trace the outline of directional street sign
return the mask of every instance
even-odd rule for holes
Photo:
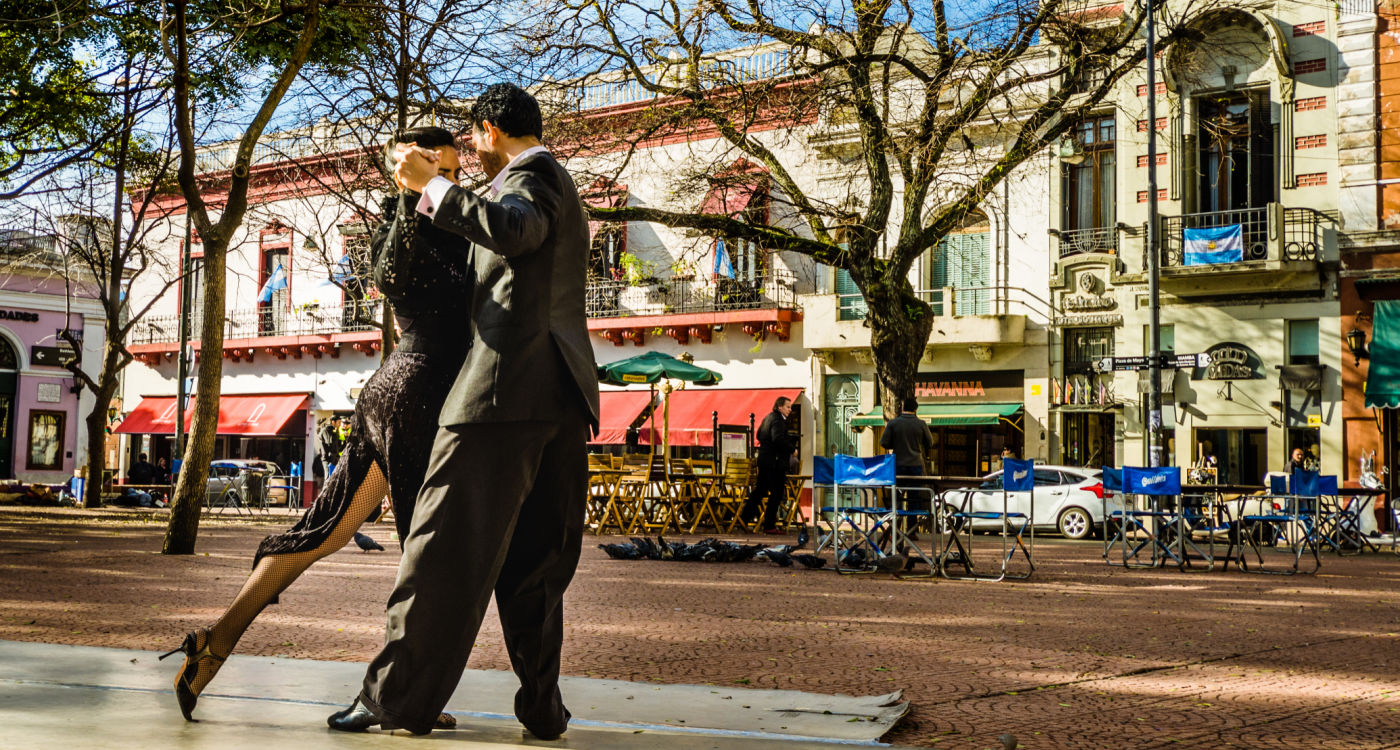
[[[31,359],[33,366],[62,367],[76,359],[71,347],[49,346],[40,346],[36,345],[31,347]]]
[[[1096,372],[1105,373],[1115,371],[1138,371],[1150,369],[1150,358],[1146,356],[1133,356],[1129,357],[1106,357],[1099,360],[1093,365]],[[1170,369],[1187,369],[1208,367],[1211,363],[1211,356],[1207,353],[1191,354],[1162,355],[1160,367]]]

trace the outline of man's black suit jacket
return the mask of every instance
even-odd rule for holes
[[[474,343],[438,419],[441,426],[558,419],[559,410],[578,398],[595,426],[599,413],[596,365],[586,326],[586,269],[590,242],[587,218],[570,175],[549,153],[540,151],[508,166],[500,194],[489,200],[457,186],[448,191],[433,217],[433,224],[471,240],[475,288],[469,327]]]

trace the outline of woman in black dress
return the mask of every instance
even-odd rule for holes
[[[416,213],[418,194],[405,192],[384,201],[384,219],[371,240],[374,283],[394,309],[401,333],[397,346],[365,385],[357,401],[349,437],[335,470],[303,517],[287,532],[266,538],[257,549],[252,574],[225,613],[212,626],[189,632],[181,646],[165,656],[183,651],[186,657],[174,684],[182,714],[188,721],[200,695],[256,616],[313,563],[343,547],[361,525],[378,514],[386,493],[392,502],[400,541],[407,537],[414,502],[425,475],[441,409],[472,340],[467,331],[472,286],[465,257],[469,247],[465,240],[432,226],[431,220]],[[441,128],[415,128],[399,135],[394,142],[440,150],[443,175],[454,180],[460,164],[451,133]]]

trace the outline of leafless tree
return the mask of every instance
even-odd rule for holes
[[[363,26],[362,7],[333,0],[313,0],[301,3],[258,3],[232,4],[191,0],[172,0],[159,24],[162,46],[169,65],[175,127],[179,145],[178,186],[204,248],[204,270],[198,375],[190,437],[173,497],[171,517],[162,550],[164,554],[193,554],[209,465],[214,452],[221,380],[228,248],[245,217],[258,144],[304,66],[320,61],[332,70]],[[202,103],[198,114],[208,122],[226,123],[232,145],[224,171],[214,174],[201,167],[196,135],[195,101]]]
[[[848,272],[866,299],[877,375],[894,402],[913,395],[914,379],[932,327],[931,307],[908,282],[912,266],[964,223],[1006,178],[1101,108],[1119,80],[1145,62],[1143,5],[1131,3],[1112,6],[1080,0],[1011,0],[973,5],[921,0],[840,3],[794,0],[561,0],[556,13],[526,36],[522,48],[543,53],[543,64],[569,83],[553,85],[552,104],[572,115],[553,118],[552,142],[587,158],[603,176],[620,174],[641,149],[657,142],[711,138],[720,148],[698,149],[693,170],[677,176],[677,193],[754,179],[732,167],[740,157],[765,172],[773,202],[796,220],[785,226],[748,211],[728,215],[646,206],[592,209],[596,220],[649,222],[756,241],[769,250],[799,253]],[[1181,21],[1198,11],[1189,1],[1158,12],[1156,29],[1164,49],[1190,31]],[[843,172],[840,190],[823,187],[806,161],[816,150],[826,157],[826,177]],[[632,105],[582,112],[600,87]]]
[[[164,224],[156,222],[155,199],[173,177],[173,134],[168,128],[151,131],[142,126],[149,122],[164,124],[158,114],[165,98],[157,80],[162,72],[149,58],[128,53],[105,94],[117,102],[118,125],[109,141],[107,132],[92,133],[93,142],[82,149],[88,156],[70,163],[67,168],[33,184],[37,189],[28,204],[16,204],[5,219],[34,227],[28,232],[53,239],[27,256],[12,256],[9,261],[45,271],[66,284],[66,300],[83,297],[93,298],[103,307],[104,343],[95,369],[82,363],[82,331],[66,327],[59,336],[76,355],[65,364],[77,382],[95,396],[91,410],[86,416],[88,477],[83,503],[88,508],[99,507],[106,460],[105,442],[108,410],[118,388],[120,372],[134,359],[126,346],[129,334],[155,304],[155,296],[133,308],[124,294],[131,283],[151,271],[160,279],[153,288],[167,288],[178,281],[177,271],[165,267],[164,258],[153,250]]]

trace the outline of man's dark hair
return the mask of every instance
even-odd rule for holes
[[[483,123],[488,122],[511,137],[534,136],[541,139],[543,133],[542,116],[538,103],[531,94],[511,83],[498,83],[490,86],[475,100],[468,115],[469,120],[474,128],[480,129]]]
[[[902,402],[902,412],[917,412],[918,404],[917,399],[913,397],[905,397]]]
[[[146,461],[148,457],[146,453],[142,453],[138,454],[138,461]]]
[[[779,410],[778,409],[791,403],[791,399],[784,396],[780,396],[775,400],[773,408],[774,411]]]

